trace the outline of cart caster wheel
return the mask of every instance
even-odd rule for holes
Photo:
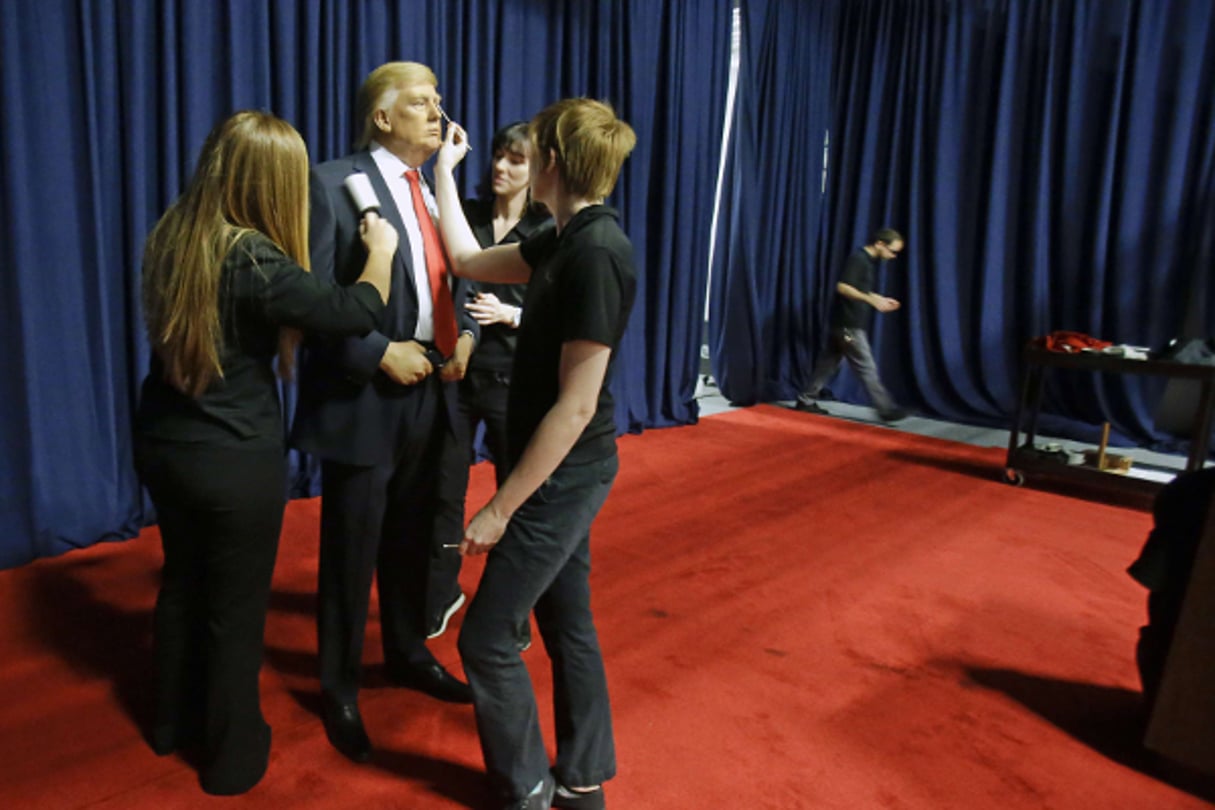
[[[1022,487],[1025,481],[1024,474],[1019,470],[1010,468],[1006,468],[1003,474],[1005,483],[1015,487]]]

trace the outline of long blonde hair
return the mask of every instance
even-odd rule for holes
[[[239,239],[253,231],[261,232],[304,269],[309,269],[308,242],[308,155],[302,138],[291,125],[266,111],[240,111],[218,125],[208,136],[189,184],[179,199],[166,211],[145,242],[142,289],[146,323],[152,347],[164,364],[166,381],[184,393],[196,398],[223,375],[219,291],[224,259]],[[296,329],[282,328],[279,340],[279,374],[290,379],[300,334]]]

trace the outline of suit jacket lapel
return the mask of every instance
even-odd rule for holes
[[[399,238],[398,248],[393,263],[399,263],[404,277],[404,287],[412,298],[416,312],[418,296],[415,285],[412,264],[412,254],[408,237],[401,214],[396,205],[395,200],[376,164],[367,151],[355,155],[355,168],[368,175],[381,206],[381,215],[387,219],[397,231]]]

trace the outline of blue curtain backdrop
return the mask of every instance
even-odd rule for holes
[[[621,431],[695,421],[694,389],[707,258],[706,243],[728,64],[729,8],[696,0],[564,2],[557,0],[281,1],[45,0],[0,5],[0,254],[7,282],[2,307],[4,397],[0,397],[0,477],[0,568],[139,531],[147,515],[131,462],[131,419],[148,352],[138,309],[139,263],[143,238],[162,211],[180,193],[205,136],[214,123],[239,108],[268,108],[296,124],[317,162],[349,152],[355,91],[369,70],[389,59],[417,59],[435,68],[447,109],[480,142],[459,179],[469,194],[484,168],[491,134],[502,123],[526,118],[560,96],[585,95],[610,100],[638,132],[639,143],[612,198],[636,247],[641,275],[637,308],[622,350],[617,391]],[[315,490],[309,464],[296,464],[296,491]]]
[[[791,398],[806,383],[821,343],[830,292],[845,257],[877,226],[894,225],[909,238],[904,256],[881,271],[878,288],[904,302],[901,311],[876,317],[872,339],[884,379],[897,397],[922,413],[960,421],[1006,425],[1016,394],[1019,349],[1027,339],[1057,329],[1077,330],[1117,342],[1155,346],[1182,332],[1189,303],[1192,328],[1215,334],[1215,289],[1206,281],[1215,268],[1215,10],[1207,0],[773,0],[743,2],[743,56],[728,175],[713,273],[711,340],[723,394],[739,403]],[[1065,419],[1048,426],[1078,436],[1104,418],[1135,441],[1153,442],[1152,411],[1163,384],[1159,380],[1075,374],[1052,377],[1045,408]],[[864,403],[859,383],[846,371],[831,386],[838,398]],[[823,129],[831,135],[826,187],[821,191]]]
[[[875,225],[891,224],[908,234],[908,251],[881,274],[880,287],[905,302],[902,311],[877,317],[873,340],[887,382],[901,399],[924,414],[1005,425],[1015,396],[1018,348],[1027,338],[1055,329],[1074,329],[1119,342],[1157,345],[1184,329],[1215,332],[1215,43],[1215,13],[1209,0],[741,0],[742,54],[712,273],[710,333],[714,370],[726,396],[741,403],[791,397],[806,380],[820,345],[834,281],[844,258]],[[640,257],[642,285],[617,384],[620,430],[694,421],[693,390],[727,71],[730,3],[698,0],[349,0],[345,2],[45,0],[0,4],[0,251],[8,284],[0,299],[7,397],[0,397],[0,567],[138,531],[146,517],[130,460],[130,417],[147,356],[137,304],[140,248],[149,226],[180,191],[204,135],[218,119],[241,107],[270,108],[297,124],[317,161],[348,151],[354,90],[369,70],[386,59],[413,58],[435,67],[448,108],[481,143],[504,121],[527,117],[556,97],[581,94],[609,98],[638,131],[639,143],[614,197]],[[1151,441],[1157,381],[1076,375],[1056,377],[1046,404],[1072,431],[1106,418],[1131,439]],[[470,193],[487,155],[475,150],[460,180]],[[862,401],[846,371],[831,387],[843,400]],[[294,485],[309,492],[316,483],[302,463]]]

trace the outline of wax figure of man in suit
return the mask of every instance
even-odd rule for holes
[[[373,574],[376,578],[386,673],[391,681],[452,702],[471,702],[469,687],[446,671],[426,647],[427,592],[443,592],[449,604],[464,601],[456,582],[460,561],[455,549],[436,549],[433,534],[435,490],[444,443],[457,440],[457,385],[465,370],[480,327],[454,303],[466,297],[458,282],[447,273],[446,258],[432,219],[436,212],[430,190],[416,171],[441,145],[442,128],[436,77],[427,66],[410,62],[392,62],[373,70],[359,91],[358,109],[364,130],[355,154],[316,166],[311,177],[311,257],[314,273],[349,285],[366,259],[358,234],[359,210],[342,184],[353,173],[364,173],[377,194],[382,214],[401,235],[393,262],[391,294],[378,330],[358,339],[310,341],[304,356],[294,440],[298,447],[322,459],[322,503],[318,606],[319,659],[325,728],[332,745],[355,762],[368,761],[371,749],[357,705],[363,643]],[[435,588],[435,579],[446,581],[446,588]]]

